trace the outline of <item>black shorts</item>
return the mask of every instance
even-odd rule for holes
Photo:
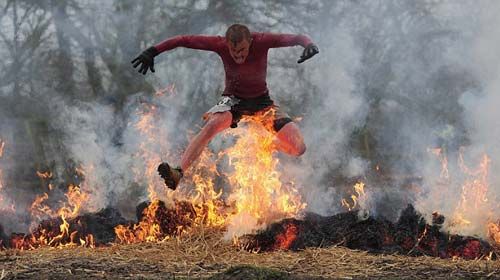
[[[218,104],[211,108],[207,113],[213,113],[230,111],[232,115],[232,122],[231,127],[235,128],[241,119],[246,116],[254,116],[254,119],[260,122],[267,129],[272,132],[277,132],[288,123],[292,122],[291,118],[276,105],[274,104],[269,95],[265,95],[256,98],[244,99],[238,98],[234,96],[224,96]]]

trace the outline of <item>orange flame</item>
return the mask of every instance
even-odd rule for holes
[[[48,206],[47,205],[43,205],[43,202],[48,199],[48,195],[49,194],[45,193],[41,196],[37,196],[33,202],[30,208],[31,215],[36,219],[32,222],[39,221],[40,221],[45,217],[50,217],[54,216],[52,209]]]
[[[273,155],[274,149],[273,141],[275,136],[269,133],[261,126],[257,124],[262,116],[258,116],[244,118],[241,123],[249,123],[245,129],[240,128],[227,131],[226,135],[230,133],[238,138],[234,146],[219,154],[219,158],[223,156],[227,156],[233,171],[226,174],[231,187],[231,192],[228,198],[229,203],[236,207],[235,213],[230,216],[227,221],[230,237],[243,234],[276,220],[295,216],[307,206],[301,202],[301,198],[292,182],[284,184],[280,181],[279,160]]]
[[[144,209],[143,215],[143,219],[131,229],[127,226],[119,225],[115,228],[115,232],[119,241],[122,243],[130,244],[132,243],[144,241],[149,242],[160,241],[169,238],[162,235],[160,228],[160,226],[156,218],[156,213],[158,209],[159,205],[159,201],[155,199],[148,207]]]
[[[156,169],[161,160],[160,155],[154,149],[158,144],[159,139],[157,139],[156,119],[157,115],[157,107],[149,104],[143,103],[142,110],[137,110],[140,118],[134,126],[145,138],[139,145],[139,153],[133,156],[139,157],[144,164],[143,170],[134,170],[137,182],[145,179],[148,187],[149,197],[150,201],[158,200],[158,192],[164,189],[157,178]]]
[[[366,194],[364,190],[365,183],[361,182],[360,183],[356,183],[354,186],[354,191],[357,193],[351,195],[351,199],[352,203],[349,203],[346,199],[342,199],[341,202],[342,206],[346,208],[349,212],[357,208],[366,201]]]
[[[216,163],[212,158],[212,154],[210,151],[206,150],[200,157],[197,164],[187,175],[194,185],[195,190],[194,193],[189,194],[189,200],[193,204],[194,208],[197,213],[197,217],[196,222],[211,226],[219,226],[224,225],[227,217],[228,216],[223,213],[221,197],[223,193],[223,190],[215,191],[214,177],[219,175],[217,169]]]
[[[1,159],[3,155],[3,151],[5,146],[5,142],[0,138],[0,157]]]
[[[148,195],[150,201],[152,201],[146,209],[144,209],[142,218],[138,223],[131,226],[127,226],[119,225],[114,229],[117,236],[117,241],[122,243],[149,242],[154,242],[163,240],[169,237],[162,233],[159,220],[156,215],[159,208],[159,202],[160,192],[165,192],[166,188],[163,183],[159,178],[156,170],[159,163],[162,161],[156,148],[161,147],[166,139],[159,139],[160,132],[157,125],[158,120],[157,107],[143,102],[137,112],[139,119],[132,126],[143,136],[143,140],[139,144],[138,151],[133,157],[140,159],[143,165],[132,169],[135,175],[136,181],[141,182],[147,185]],[[179,195],[180,189],[175,192],[168,191],[166,198],[170,199],[174,196]],[[165,88],[156,93],[157,97],[162,95],[168,90]],[[171,86],[170,91],[174,92],[175,86]]]
[[[462,171],[467,177],[462,184],[462,190],[459,201],[452,219],[451,225],[457,227],[471,225],[475,215],[488,209],[493,209],[486,204],[488,203],[487,193],[489,185],[488,182],[488,175],[490,160],[487,155],[483,155],[482,159],[477,170],[470,169],[465,163],[463,157],[463,150],[460,151],[459,158],[459,164]],[[488,213],[482,213],[481,215],[485,214],[488,215]]]
[[[158,152],[158,148],[163,149],[166,142],[161,127],[157,125],[160,121],[156,106],[141,101],[141,107],[137,111],[138,117],[137,121],[130,123],[142,136],[143,141],[139,143],[138,152],[133,156],[140,158],[144,165],[131,168],[138,182],[146,183],[151,204],[144,211],[142,220],[131,226],[117,226],[115,230],[119,242],[128,243],[146,241],[159,241],[166,237],[161,234],[160,222],[155,214],[158,207],[158,200],[161,195],[166,205],[174,205],[173,201],[189,201],[196,216],[191,221],[193,225],[224,226],[235,227],[247,225],[244,216],[255,221],[255,225],[261,225],[279,218],[292,217],[305,207],[292,182],[285,184],[280,183],[280,174],[277,167],[279,162],[272,154],[274,137],[258,126],[250,124],[245,132],[240,129],[227,131],[226,135],[230,134],[239,138],[234,146],[226,151],[219,153],[218,159],[214,159],[213,154],[207,149],[203,152],[197,163],[185,173],[182,183],[175,192],[167,190],[163,183],[159,178],[156,171],[158,165],[162,160],[160,156],[168,156]],[[233,171],[224,174],[231,185],[228,194],[223,188],[215,186],[216,178],[220,176],[217,170],[217,161],[226,156]],[[165,88],[158,91],[154,98],[162,96],[169,90],[171,96],[175,91],[175,83],[169,89]],[[178,234],[189,230],[190,225],[179,225]],[[256,116],[254,120],[259,121],[260,116]],[[235,209],[228,210],[228,205]],[[248,118],[241,122],[248,122]]]
[[[500,245],[500,226],[498,222],[494,223],[495,222],[489,222],[488,225],[488,230],[487,237],[496,244],[499,245]]]
[[[285,232],[283,233],[279,233],[275,238],[275,242],[273,246],[274,251],[275,250],[284,250],[289,249],[293,242],[296,238],[298,233],[298,229],[296,225],[291,223],[285,226]]]
[[[73,217],[77,216],[80,212],[81,205],[86,201],[87,197],[86,193],[82,193],[79,186],[70,185],[66,194],[65,195],[67,199],[69,206],[66,206],[59,209],[58,214],[61,216]]]
[[[483,155],[479,168],[476,170],[472,170],[466,166],[463,157],[463,153],[459,153],[459,161],[461,168],[465,174],[474,177],[465,181],[462,186],[462,206],[464,211],[467,211],[469,207],[477,208],[484,203],[488,201],[486,194],[488,189],[488,174],[490,163],[491,161],[487,155]]]
[[[162,88],[156,91],[155,94],[157,96],[164,96],[167,92],[168,90],[169,96],[173,96],[175,94],[175,90],[176,88],[175,84],[171,84],[170,86]]]
[[[65,193],[66,201],[59,209],[54,210],[46,204],[50,194],[46,193],[35,198],[31,205],[30,209],[31,215],[33,219],[30,228],[32,233],[29,238],[16,238],[12,241],[17,249],[34,249],[41,246],[62,247],[74,247],[76,246],[95,247],[93,235],[89,234],[78,240],[78,243],[75,239],[79,231],[70,231],[70,224],[67,219],[75,218],[80,212],[84,203],[87,201],[88,195],[82,192],[79,186],[70,185],[67,192]],[[46,224],[37,225],[37,223],[45,219],[49,219],[59,217],[61,222],[57,231],[46,227]],[[50,172],[36,172],[43,177],[48,174],[52,176]],[[75,171],[82,174],[85,172],[82,168]],[[49,190],[52,190],[50,183]]]
[[[440,178],[445,180],[449,180],[450,176],[449,175],[448,165],[448,161],[441,148],[436,148],[434,149],[429,149],[430,152],[435,155],[440,159],[441,163],[441,171]]]
[[[461,190],[459,198],[449,219],[446,224],[450,229],[454,233],[485,236],[491,239],[493,243],[498,243],[500,234],[496,220],[499,217],[494,214],[498,207],[494,204],[495,199],[492,195],[488,193],[489,186],[488,177],[491,161],[486,153],[482,156],[477,168],[475,169],[468,167],[464,159],[464,148],[459,149],[458,165],[462,174],[453,174],[453,179],[451,176],[446,155],[439,149],[430,150],[433,154],[439,157],[442,167],[439,184],[444,188],[451,188],[457,179],[463,178],[460,184]],[[449,197],[444,197],[441,199],[452,199]]]
[[[175,192],[167,191],[165,203],[172,205],[172,201],[189,201],[197,215],[192,219],[193,225],[200,224],[210,226],[229,226],[230,230],[238,227],[246,229],[242,231],[236,230],[227,236],[232,237],[257,228],[277,219],[295,216],[299,211],[305,208],[306,204],[301,202],[301,198],[292,182],[284,184],[280,181],[279,160],[272,155],[274,137],[261,127],[250,122],[250,118],[245,118],[241,123],[248,123],[248,127],[230,130],[226,131],[225,136],[229,135],[237,137],[236,144],[225,151],[219,153],[216,160],[208,148],[204,151],[195,165],[185,173],[182,183]],[[139,144],[139,153],[133,156],[139,156],[145,164],[144,171],[139,167],[134,170],[138,179],[147,180],[150,201],[157,201],[159,189],[165,191],[165,186],[158,178],[156,168],[161,161],[155,148],[162,147],[162,142],[158,139],[159,131],[155,122],[159,121],[155,106],[142,103],[142,109],[138,110],[139,120],[133,125],[145,140]],[[153,202],[145,211],[142,220],[132,226],[117,226],[115,230],[119,242],[127,243],[164,240],[165,236],[161,234],[160,222],[154,214],[157,208],[157,202]],[[224,194],[223,188],[218,188],[215,184],[216,178],[220,176],[217,170],[217,164],[223,157],[227,158],[232,171],[224,174],[229,182],[230,186],[229,192]],[[190,225],[186,225],[179,228],[178,233],[182,233],[189,230]],[[251,120],[258,121],[260,116],[256,116]],[[254,221],[250,227],[246,228],[249,224],[249,220]],[[227,201],[222,201],[225,196]]]
[[[36,171],[37,176],[42,179],[51,179],[53,175],[50,171],[43,172],[41,171]]]

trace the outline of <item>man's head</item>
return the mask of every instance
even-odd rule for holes
[[[249,29],[245,25],[237,24],[233,24],[227,29],[226,34],[226,43],[229,50],[231,56],[236,63],[240,64],[244,63],[249,53],[250,46],[252,41]]]

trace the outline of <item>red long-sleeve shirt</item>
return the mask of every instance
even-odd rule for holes
[[[222,60],[225,71],[225,89],[223,95],[233,95],[240,98],[254,98],[269,94],[266,81],[267,69],[267,56],[269,48],[275,48],[302,45],[304,48],[313,43],[306,35],[259,33],[251,32],[251,36],[253,40],[250,46],[249,53],[244,63],[240,64],[235,63],[230,54],[224,37],[216,36],[192,35],[175,36],[160,43],[154,46],[159,53],[179,47],[183,47],[216,52]]]

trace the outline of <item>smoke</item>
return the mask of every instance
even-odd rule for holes
[[[435,210],[449,217],[447,226],[452,226],[458,211],[465,211],[473,225],[455,226],[453,231],[464,234],[478,234],[484,236],[487,222],[496,220],[497,215],[484,213],[495,213],[498,176],[494,172],[499,154],[497,144],[499,137],[495,131],[498,115],[496,108],[499,85],[498,48],[498,4],[492,1],[474,2],[420,2],[374,1],[339,4],[331,10],[330,18],[318,18],[320,23],[310,35],[320,46],[320,60],[311,60],[305,67],[306,77],[314,87],[317,94],[305,109],[301,126],[309,149],[300,161],[290,161],[285,169],[297,175],[311,211],[329,215],[340,210],[340,199],[349,195],[335,177],[361,177],[366,183],[369,210],[373,214],[395,219],[402,208],[408,203],[415,203],[428,218]],[[478,191],[470,182],[481,179],[480,165],[484,154],[488,154],[491,164],[486,183],[488,201],[472,209],[472,202],[463,203],[464,186],[468,187],[469,201],[480,197],[472,192]],[[450,177],[447,182],[442,182],[442,159],[447,160]],[[355,148],[359,135],[370,141],[368,149]],[[433,148],[442,148],[442,158],[432,154]],[[286,92],[296,93],[298,89],[288,88]],[[387,176],[389,180],[380,180],[380,174]],[[471,175],[470,171],[476,171],[476,175]],[[468,165],[469,173],[463,168]]]
[[[465,146],[465,162],[477,167],[484,152],[490,156],[492,171],[498,166],[500,133],[496,129],[499,115],[494,105],[499,104],[500,72],[498,2],[486,1],[317,1],[307,7],[313,16],[297,19],[295,7],[274,4],[275,12],[266,13],[267,3],[230,6],[226,10],[235,10],[209,20],[192,18],[188,21],[166,21],[165,26],[158,27],[161,17],[155,14],[139,40],[140,24],[134,16],[140,15],[139,4],[129,7],[134,13],[123,13],[108,1],[103,13],[97,13],[91,21],[103,37],[86,46],[95,48],[96,66],[101,70],[104,88],[93,99],[87,94],[90,90],[84,70],[88,58],[78,47],[79,39],[72,39],[77,93],[54,91],[56,65],[49,65],[50,72],[40,66],[56,52],[55,39],[45,41],[32,57],[31,72],[25,66],[18,74],[21,92],[14,92],[14,83],[0,83],[1,112],[0,139],[6,142],[4,157],[0,159],[6,192],[15,193],[15,179],[28,175],[34,178],[34,170],[11,163],[40,154],[40,149],[25,149],[38,144],[18,140],[23,127],[30,127],[35,119],[45,119],[47,124],[41,140],[45,157],[53,166],[43,166],[64,177],[68,157],[87,171],[82,189],[90,195],[86,208],[89,212],[112,204],[131,218],[135,210],[130,207],[147,198],[147,186],[152,185],[161,198],[167,196],[161,182],[144,160],[145,155],[177,164],[191,134],[199,130],[201,115],[216,102],[224,85],[222,64],[216,54],[179,48],[156,57],[156,73],[141,77],[128,63],[140,49],[177,34],[223,34],[227,26],[234,22],[244,22],[257,31],[307,34],[319,46],[320,54],[299,66],[296,62],[303,48],[272,49],[269,53],[268,84],[272,98],[293,118],[301,118],[298,124],[304,135],[307,151],[300,159],[280,154],[284,181],[294,180],[308,205],[307,210],[327,215],[342,211],[341,200],[351,195],[355,181],[364,180],[367,197],[365,207],[373,214],[394,218],[407,203],[415,203],[427,216],[436,210],[451,216],[456,209],[465,175],[456,175],[444,186],[441,181],[441,160],[428,150],[441,147],[448,158],[450,174],[460,174],[459,147]],[[493,202],[498,191],[499,174],[490,171],[488,195]],[[26,194],[12,195],[28,204],[41,191],[28,188]],[[61,31],[70,38],[81,38],[82,34],[74,28],[65,27]],[[227,144],[218,137],[208,146],[215,151]],[[144,132],[140,125],[143,114],[153,115]],[[196,12],[211,8],[210,1],[198,1]],[[250,19],[240,14],[244,10],[258,9],[257,16]],[[155,96],[153,91],[173,86],[165,95]],[[2,20],[2,30],[11,30],[13,25]],[[179,18],[185,17],[182,9],[176,9]],[[108,59],[117,48],[115,60]],[[91,2],[89,10],[101,4]],[[169,16],[176,16],[174,10],[168,10]],[[2,58],[9,55],[2,50]],[[135,85],[148,84],[149,88]],[[381,180],[382,174],[390,179]]]
[[[67,148],[71,159],[75,159],[84,171],[84,181],[92,185],[82,186],[82,190],[89,193],[88,202],[86,206],[88,211],[96,211],[108,205],[113,193],[123,191],[128,185],[132,178],[131,172],[126,172],[130,157],[120,151],[118,146],[113,140],[114,136],[123,125],[112,107],[96,103],[79,103],[75,105],[68,105],[61,101],[54,104],[53,112],[57,112],[53,119],[54,128],[63,132],[62,145]]]
[[[438,210],[446,216],[453,217],[454,212],[461,212],[470,223],[453,225],[452,221],[448,221],[449,230],[467,234],[476,234],[484,237],[488,229],[484,226],[489,222],[495,222],[499,218],[497,206],[499,191],[498,187],[499,179],[496,173],[500,156],[498,145],[499,135],[496,129],[500,115],[495,107],[499,100],[498,95],[500,88],[500,55],[495,50],[500,47],[499,33],[496,27],[500,22],[497,15],[500,10],[499,3],[492,1],[483,1],[478,4],[469,3],[461,6],[450,3],[441,6],[438,15],[448,19],[460,34],[460,41],[453,45],[448,46],[446,53],[446,59],[449,64],[467,73],[467,79],[474,81],[475,86],[464,89],[458,92],[457,101],[463,110],[463,124],[467,132],[468,143],[461,143],[465,147],[457,152],[451,143],[446,143],[449,148],[446,155],[449,162],[449,183],[443,188],[429,177],[427,188],[428,194],[444,193],[445,197],[440,204]],[[430,212],[429,206],[433,206],[433,196],[426,196],[420,201],[423,211]],[[455,131],[451,125],[443,138],[452,138]],[[462,195],[468,195],[468,201],[464,201]],[[478,204],[473,201],[480,198],[482,202]],[[480,189],[478,184],[484,185],[485,190]]]
[[[323,214],[332,214],[339,211],[340,201],[340,194],[332,181],[332,172],[340,167],[345,167],[344,172],[346,176],[358,176],[364,173],[364,160],[352,154],[348,146],[352,132],[362,125],[367,112],[367,105],[355,83],[355,75],[360,66],[360,52],[348,30],[341,28],[336,28],[328,32],[328,36],[318,36],[318,39],[311,35],[320,48],[320,54],[304,64],[305,79],[310,83],[311,87],[294,88],[290,87],[284,92],[291,92],[298,95],[311,94],[311,102],[302,109],[305,113],[299,125],[305,137],[307,151],[297,164],[291,163],[284,169],[290,174],[294,174],[306,197],[306,201],[309,206],[307,210]]]
[[[319,109],[317,113],[327,120],[319,121],[320,133],[315,134],[312,125],[303,125],[310,145],[321,144],[324,153],[314,152],[304,158],[309,166],[320,166],[348,176],[352,161],[361,175],[366,176],[366,189],[370,190],[371,212],[396,219],[395,212],[407,203],[416,203],[421,211],[428,216],[436,210],[449,217],[447,226],[459,233],[485,235],[487,221],[495,221],[497,215],[483,213],[496,211],[497,175],[490,171],[485,182],[489,190],[480,207],[463,200],[464,192],[470,196],[468,200],[480,200],[479,188],[470,182],[479,182],[483,173],[479,170],[483,154],[488,154],[491,165],[489,171],[495,170],[498,153],[498,136],[494,130],[498,117],[495,107],[499,83],[498,54],[498,18],[499,4],[491,1],[477,3],[445,1],[437,2],[421,2],[373,1],[347,4],[342,11],[349,14],[346,18],[341,12],[335,25],[341,26],[353,43],[351,47],[337,49],[346,60],[335,65],[342,71],[329,70],[338,78],[345,76],[347,83],[332,82],[333,88],[361,94],[343,101],[342,105],[329,103],[327,98],[323,102],[329,105],[329,111]],[[332,208],[324,200],[333,199],[332,203],[346,195],[333,190],[319,191],[326,183],[322,182],[311,193],[308,201],[313,210],[324,213]],[[359,127],[367,140],[371,138],[372,154],[360,161],[354,150],[352,138]],[[471,225],[452,225],[457,219],[457,211],[467,213],[464,217]],[[331,124],[344,117],[349,124],[333,132]],[[441,162],[445,158],[448,162],[449,178],[443,182]],[[334,33],[339,29],[332,28],[329,33],[338,41],[346,41],[346,37]],[[380,167],[380,173],[388,177],[390,181],[380,181],[374,169]],[[306,171],[306,181],[314,184],[314,172]],[[313,80],[320,90],[327,79]],[[430,151],[435,148],[441,148],[441,159]],[[326,145],[322,140],[329,137],[334,139]]]
[[[500,10],[500,3],[491,1],[483,8],[479,10],[479,17],[476,24],[471,27],[475,32],[466,37],[467,46],[453,58],[456,63],[463,66],[471,72],[478,83],[479,87],[477,91],[470,91],[464,92],[459,101],[463,107],[466,115],[465,123],[469,131],[469,136],[471,143],[470,153],[475,156],[486,152],[492,159],[492,170],[499,164],[495,161],[500,157],[500,149],[497,144],[500,137],[499,131],[494,128],[498,125],[499,113],[495,105],[499,103],[498,91],[500,93],[500,54],[496,51],[500,46],[500,32],[496,27],[500,22],[500,20],[497,15]],[[498,175],[494,172],[492,172],[492,188],[498,185]],[[465,54],[461,57],[457,55]]]

